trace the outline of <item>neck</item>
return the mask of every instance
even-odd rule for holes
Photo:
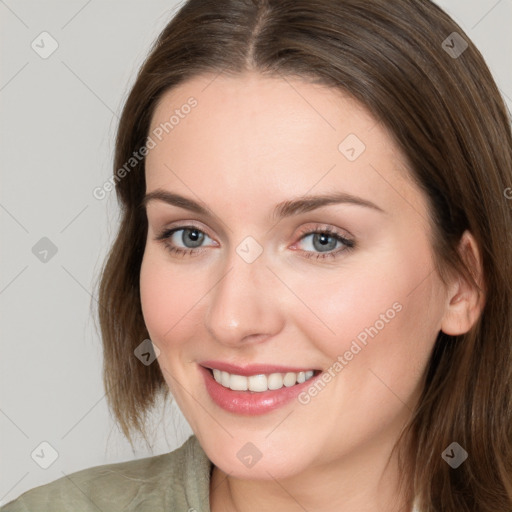
[[[297,512],[311,509],[317,512],[410,512],[412,508],[412,498],[399,493],[400,476],[396,456],[392,451],[392,443],[383,441],[381,437],[365,449],[358,448],[343,458],[321,465],[309,467],[304,471],[287,478],[281,479],[270,478],[266,480],[250,480],[236,478],[227,474],[217,467],[213,467],[210,489],[210,512],[259,512],[263,510],[278,510],[282,512]]]

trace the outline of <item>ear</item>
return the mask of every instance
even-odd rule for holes
[[[477,286],[472,283],[467,281],[462,275],[455,276],[450,284],[447,288],[447,301],[444,315],[441,324],[441,330],[446,334],[454,336],[463,334],[469,331],[478,319],[483,309],[485,301],[485,296],[483,278],[482,259],[476,242],[472,234],[466,230],[463,234],[460,241],[458,250],[476,282]]]

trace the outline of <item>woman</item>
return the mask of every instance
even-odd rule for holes
[[[437,5],[425,0],[314,0],[189,0],[164,29],[140,72],[125,105],[119,127],[113,179],[123,212],[120,228],[102,274],[99,311],[105,354],[105,384],[111,407],[126,436],[143,431],[147,412],[171,393],[195,433],[181,447],[169,454],[131,462],[91,468],[26,493],[4,510],[162,510],[207,512],[268,510],[351,511],[512,511],[511,383],[512,263],[511,228],[512,140],[506,107],[482,57],[463,31]]]

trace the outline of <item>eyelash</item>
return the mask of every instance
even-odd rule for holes
[[[313,258],[317,260],[323,260],[329,258],[336,258],[343,252],[349,252],[354,249],[356,245],[355,241],[345,237],[330,227],[325,228],[309,229],[305,229],[300,232],[299,242],[308,235],[323,234],[333,237],[346,247],[324,253],[317,253],[306,251],[301,251],[307,259]],[[193,249],[189,248],[185,249],[168,244],[168,239],[176,232],[189,229],[198,231],[208,236],[204,231],[193,225],[184,225],[177,227],[163,230],[154,240],[163,242],[167,250],[171,253],[184,257],[188,255],[192,256],[196,256],[203,252],[200,248]]]

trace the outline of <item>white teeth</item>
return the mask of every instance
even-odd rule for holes
[[[235,375],[231,374],[230,376],[228,373],[229,377],[230,389],[238,391],[246,391],[248,388],[248,378],[244,376]]]
[[[297,376],[296,374],[292,372],[287,372],[283,380],[283,382],[286,387],[290,387],[296,384],[297,380]]]
[[[230,374],[226,372],[221,372],[221,379],[220,383],[224,386],[228,388],[230,387]]]
[[[274,373],[269,375],[267,379],[268,383],[268,389],[271,390],[275,390],[279,389],[283,387],[283,378],[282,374],[278,373]]]
[[[213,369],[213,374],[215,381],[227,388],[237,391],[245,391],[262,392],[270,390],[277,390],[283,387],[290,387],[298,383],[302,383],[308,380],[314,375],[314,371],[310,370],[305,372],[288,372],[284,374],[280,373],[273,373],[268,375],[260,374],[248,377],[228,373],[217,369]]]
[[[267,376],[263,374],[259,375],[251,376],[247,378],[248,382],[248,390],[253,391],[260,392],[268,390],[267,383]]]

